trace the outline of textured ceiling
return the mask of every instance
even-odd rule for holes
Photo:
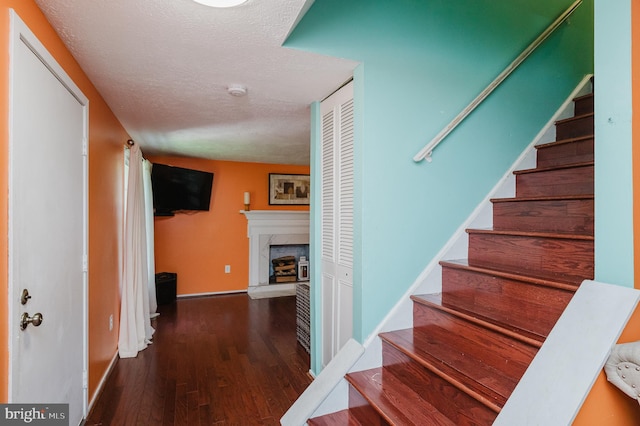
[[[291,164],[309,164],[309,104],[328,95],[351,76],[356,63],[281,47],[287,35],[313,0],[251,0],[238,7],[226,9],[209,8],[189,0],[35,0],[50,22],[124,127],[146,154],[178,155],[223,160]],[[231,84],[245,84],[249,93],[243,97],[233,97],[226,92]]]

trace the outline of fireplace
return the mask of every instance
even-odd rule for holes
[[[271,246],[309,246],[309,212],[305,211],[259,210],[261,211],[243,211],[248,221],[249,255],[249,274],[248,293],[250,297],[255,298],[273,297],[289,295],[295,295],[296,289],[296,281],[276,283],[269,283],[272,272]]]
[[[303,262],[309,258],[309,244],[285,244],[281,245],[270,245],[270,262],[269,285],[278,283],[306,281],[305,277],[301,277],[301,271],[299,271],[299,263],[302,259]]]

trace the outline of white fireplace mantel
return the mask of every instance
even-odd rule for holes
[[[295,294],[295,283],[277,284],[269,284],[269,247],[273,245],[294,244],[309,244],[309,211],[261,210],[255,211],[241,211],[246,217],[248,221],[247,235],[249,239],[249,276],[248,293],[252,298],[269,297]]]

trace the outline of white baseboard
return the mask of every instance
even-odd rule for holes
[[[110,362],[108,367],[102,377],[88,405],[87,413],[91,413],[94,405],[98,398],[101,394],[107,381],[111,374],[116,363],[119,358],[117,348],[116,351]]]
[[[245,293],[248,291],[246,290],[235,290],[233,291],[209,292],[201,293],[197,293],[187,294],[177,295],[178,300],[179,299],[183,299],[190,298],[203,297],[217,295],[236,294],[241,293]]]
[[[248,289],[240,290],[215,292],[195,293],[178,295],[177,298],[180,299],[203,297],[219,295],[226,295],[243,293],[247,293],[253,299],[287,296],[292,296],[296,294],[296,283],[287,283],[285,284],[274,284],[259,286],[249,286]]]

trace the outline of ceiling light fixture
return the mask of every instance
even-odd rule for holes
[[[247,90],[246,86],[239,84],[233,84],[228,86],[227,90],[230,95],[237,97],[241,97],[246,95],[247,94]]]
[[[243,4],[248,0],[193,0],[196,2],[207,6],[219,8],[225,8],[234,7]]]

